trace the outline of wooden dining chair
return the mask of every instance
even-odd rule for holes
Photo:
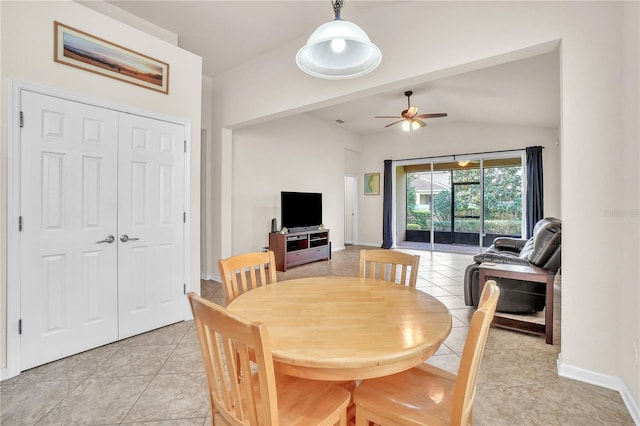
[[[274,255],[272,251],[266,252],[253,252],[242,254],[219,260],[218,264],[222,279],[225,289],[227,305],[240,295],[247,291],[260,286],[276,283],[277,279],[275,259]],[[332,382],[351,393],[355,389],[356,383],[355,381]],[[350,419],[356,411],[351,404],[350,409]]]
[[[277,282],[276,266],[273,251],[266,252],[253,252],[242,254],[219,260],[218,263],[222,281],[226,292],[226,301],[227,305],[242,293],[257,287]]]
[[[398,251],[385,249],[373,250],[366,250],[364,249],[360,251],[360,266],[359,275],[363,278],[375,278],[392,282],[397,282],[415,288],[416,286],[420,257],[419,255],[412,255]],[[400,274],[397,273],[399,268]]]
[[[481,302],[477,311],[473,313],[463,351],[457,376],[434,366],[423,364],[400,373],[380,378],[365,380],[358,386],[353,394],[353,399],[356,406],[356,426],[368,425],[370,421],[378,425],[471,425],[472,410],[476,387],[476,380],[490,325],[494,315],[500,291],[494,280],[486,281],[481,297]]]
[[[275,374],[267,326],[258,322],[250,323],[232,313],[225,308],[189,292],[188,297],[192,310],[206,370],[213,424],[217,413],[230,425],[332,425],[337,424],[346,425],[347,407],[350,401],[350,393],[341,387],[328,383]]]

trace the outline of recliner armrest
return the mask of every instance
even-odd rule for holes
[[[509,237],[498,237],[494,239],[493,245],[495,249],[502,250],[507,250],[515,252],[520,252],[523,247],[527,241],[526,239],[522,239]]]
[[[474,261],[478,264],[485,262],[491,262],[499,264],[510,264],[528,266],[531,264],[527,259],[522,259],[518,257],[517,253],[512,252],[508,251],[500,252],[485,251],[485,252],[478,254],[474,256]]]

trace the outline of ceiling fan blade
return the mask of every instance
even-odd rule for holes
[[[414,118],[413,122],[417,123],[420,127],[424,127],[428,125],[427,124],[419,119]]]
[[[428,114],[421,114],[416,117],[417,118],[431,118],[446,117],[447,115],[447,113],[432,113]]]
[[[417,114],[418,110],[418,107],[414,106],[413,106],[408,109],[407,114],[408,116],[413,117]]]
[[[400,120],[399,120],[385,126],[384,127],[386,128],[391,126],[395,124],[397,124],[406,120],[402,119]]]
[[[373,118],[401,118],[403,117],[395,116],[376,116]]]

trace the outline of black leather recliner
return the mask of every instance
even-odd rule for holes
[[[561,220],[551,217],[540,220],[535,226],[531,238],[527,240],[505,237],[498,237],[488,249],[474,257],[475,263],[466,268],[464,283],[464,289],[465,305],[477,307],[479,298],[478,280],[479,276],[479,265],[483,262],[492,262],[498,264],[512,264],[528,266],[536,266],[556,273],[561,265]],[[545,284],[511,279],[495,279],[501,290],[497,311],[509,313],[527,313],[544,310],[545,302]]]

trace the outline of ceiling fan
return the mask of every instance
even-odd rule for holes
[[[418,114],[418,107],[414,106],[411,106],[410,97],[413,93],[412,91],[407,91],[403,94],[408,97],[408,108],[402,111],[401,116],[377,116],[374,118],[399,118],[401,119],[385,126],[388,127],[399,123],[404,122],[402,126],[403,130],[408,131],[411,129],[415,130],[420,127],[425,127],[426,123],[421,119],[431,118],[446,117],[447,113]]]

